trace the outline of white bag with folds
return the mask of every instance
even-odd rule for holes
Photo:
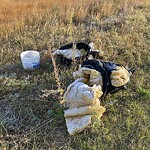
[[[113,70],[110,76],[111,82],[112,85],[116,87],[122,86],[129,82],[130,78],[130,73],[126,70],[128,69],[125,69],[122,65],[121,67],[117,66],[115,70]]]
[[[88,85],[92,86],[92,85],[96,84],[97,85],[101,85],[102,86],[103,85],[103,81],[101,73],[97,71],[94,69],[92,69],[84,67],[79,66],[79,68],[77,72],[76,70],[73,74],[73,75],[75,79],[80,78],[86,78],[88,81]]]
[[[101,118],[102,114],[105,112],[105,108],[101,106],[100,107],[100,102],[98,98],[103,94],[102,90],[100,85],[95,85],[91,86],[91,87],[86,84],[88,81],[88,80],[84,78],[80,78],[76,80],[73,83],[68,86],[67,90],[64,95],[64,99],[66,104],[69,108],[70,109],[66,110],[65,109],[64,116],[66,119],[66,121],[67,129],[70,135],[73,135],[82,131],[92,123],[92,119],[97,116],[99,118]]]

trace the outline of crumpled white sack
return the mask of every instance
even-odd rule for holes
[[[82,116],[74,117],[66,118],[66,123],[68,132],[70,135],[74,135],[81,132],[86,128],[92,123],[91,119],[91,115],[84,115],[86,116]]]
[[[66,124],[68,133],[71,135],[77,134],[78,133],[82,131],[92,123],[92,119],[96,116],[97,118],[101,118],[102,114],[105,112],[105,108],[101,106],[100,107],[100,102],[98,98],[103,94],[102,90],[100,85],[95,85],[91,87],[86,84],[87,83],[87,79],[83,78],[76,79],[73,83],[68,86],[67,90],[64,95],[64,98],[65,102],[69,108],[69,109],[64,111],[64,116],[66,120]]]
[[[97,114],[98,116],[102,114],[105,110],[106,109],[102,106],[98,105],[93,105],[95,106],[88,106],[77,108],[69,108],[69,109],[64,111],[64,117],[73,117],[80,116],[89,115],[93,115]]]
[[[83,49],[80,50],[76,49],[66,49],[62,50],[58,49],[59,50],[54,51],[53,55],[55,56],[56,55],[61,55],[66,58],[72,60],[78,57],[82,57],[82,56],[86,55],[87,52]]]
[[[128,71],[122,66],[121,67],[117,66],[116,69],[117,70],[113,70],[110,76],[111,82],[112,85],[116,87],[119,87],[125,85],[128,81],[129,83],[130,78],[130,75]]]
[[[70,135],[74,135],[82,131],[90,125],[95,118],[100,119],[105,111],[106,110],[105,107],[98,105],[100,106],[96,105],[98,106],[89,106],[77,108],[70,108],[67,110],[66,110],[64,115],[66,120],[66,122],[67,130]]]
[[[66,103],[67,104],[68,104],[70,108],[77,107],[92,105],[96,100],[97,98],[101,97],[102,93],[103,95],[102,89],[100,85],[97,86],[95,85],[91,87],[84,83],[85,81],[86,83],[86,79],[80,78],[76,80],[73,83],[68,86],[67,90],[64,95],[64,99]]]
[[[91,86],[95,84],[96,85],[101,85],[102,86],[103,85],[103,81],[101,73],[97,71],[94,69],[87,68],[85,67],[81,67],[81,66],[80,64],[78,71],[73,72],[73,76],[75,79],[80,78],[86,78],[88,81],[88,85],[92,85]]]

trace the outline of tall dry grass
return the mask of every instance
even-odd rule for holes
[[[88,11],[90,8],[92,13],[97,12],[95,13],[100,12],[102,16],[103,15],[111,15],[115,13],[120,9],[121,10],[126,11],[133,6],[138,4],[144,1],[145,2],[146,0],[139,1],[135,0],[123,0],[117,1],[109,0],[102,0],[101,2],[97,0],[76,0],[78,1],[70,0],[22,0],[1,0],[0,11],[0,28],[5,28],[13,24],[18,21],[22,21],[26,18],[31,17],[37,17],[51,11],[54,7],[61,6],[62,8],[62,12],[60,15],[62,18],[64,15],[65,9],[66,7],[70,6],[72,10],[76,8],[74,7],[78,7],[75,14],[75,18],[78,18],[78,22],[84,19],[88,14]],[[69,14],[65,14],[65,18]],[[71,12],[67,12],[65,13],[69,13]],[[98,4],[101,3],[100,5]]]
[[[42,49],[47,47],[45,34],[47,33],[47,28],[50,29],[49,35],[56,37],[56,32],[61,32],[58,30],[62,30],[62,34],[66,34],[67,40],[64,38],[56,45],[56,42],[54,47],[59,46],[59,45],[69,41],[70,42],[75,41],[79,38],[75,32],[79,32],[77,24],[82,28],[83,26],[83,33],[85,32],[89,33],[91,24],[91,22],[95,22],[99,26],[107,26],[112,23],[111,19],[107,21],[105,17],[116,16],[120,13],[122,14],[126,12],[126,11],[130,12],[134,6],[138,3],[142,3],[147,0],[138,1],[134,0],[123,0],[119,1],[107,0],[79,0],[75,1],[71,0],[37,0],[39,1],[33,0],[10,0],[12,1],[6,0],[7,1],[2,0],[0,7],[0,35],[1,39],[8,37],[14,32],[22,32],[22,38],[15,36],[16,40],[15,39],[16,46],[21,50],[17,52],[20,53],[23,49],[27,49],[30,47],[34,49]],[[35,47],[30,45],[35,45],[36,39],[35,41],[33,36],[30,40],[31,35],[27,35],[28,33],[25,28],[28,28],[28,24],[32,24],[31,26],[35,24],[35,29],[32,28],[31,30],[36,34],[40,34],[41,30],[43,30],[42,38],[45,40],[38,46],[38,42]],[[5,48],[1,48],[1,53],[0,58],[1,62],[8,62],[8,56],[13,57],[20,55],[9,50],[8,53]],[[104,47],[104,43],[102,44],[98,44],[103,42],[101,38],[97,38],[96,43],[98,48]],[[12,49],[16,49],[15,44],[11,44]],[[17,40],[21,44],[21,48],[18,47]],[[93,39],[94,35],[88,38]],[[25,42],[26,48],[22,44]],[[4,40],[0,40],[1,44],[2,42]],[[58,39],[54,39],[55,42]],[[120,21],[120,26],[122,23]],[[23,40],[23,36],[25,39]],[[27,29],[29,31],[30,29]],[[126,31],[126,26],[125,29]]]
[[[1,0],[0,11],[0,26],[4,26],[3,27],[10,25],[16,21],[17,20],[22,20],[28,17],[35,16],[45,13],[48,11],[49,11],[55,6],[60,5],[64,7],[71,4],[76,4],[76,2],[72,0],[37,0],[39,1],[33,0]]]

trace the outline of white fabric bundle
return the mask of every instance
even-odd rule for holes
[[[85,85],[86,79],[82,78],[78,78],[80,79],[75,80],[73,83],[68,86],[67,90],[64,95],[64,99],[66,102],[66,104],[70,104],[69,107],[71,108],[84,106],[93,105],[91,104],[95,103],[96,99],[100,97],[103,93],[100,85],[98,86],[95,85],[91,87],[86,84]]]
[[[64,111],[64,116],[66,119],[66,121],[67,129],[70,135],[73,135],[82,131],[92,123],[92,117],[93,119],[96,115],[99,119],[105,111],[105,108],[101,106],[100,107],[100,102],[98,98],[103,94],[102,90],[100,85],[97,86],[95,85],[91,87],[86,84],[87,80],[88,79],[80,78],[76,80],[72,83],[72,84],[68,86],[66,93],[64,95],[64,99],[69,109]]]
[[[71,135],[75,135],[76,133],[80,133],[81,132],[86,128],[92,123],[91,116],[92,115],[84,115],[86,116],[82,116],[72,117],[66,118],[66,122],[68,133]]]
[[[82,57],[82,56],[86,55],[87,52],[83,49],[80,50],[76,49],[65,49],[61,50],[60,49],[56,50],[53,54],[54,56],[57,55],[61,55],[66,58],[72,60],[73,60],[78,57]]]
[[[101,73],[95,70],[96,69],[91,69],[84,67],[79,66],[79,67],[78,71],[74,72],[73,75],[75,79],[80,78],[84,78],[88,79],[89,84],[88,82],[88,84],[92,86],[93,85],[99,85],[103,86],[103,81]]]
[[[130,75],[128,71],[122,66],[121,67],[117,66],[115,69],[117,70],[113,70],[110,76],[111,82],[112,85],[116,87],[119,87],[125,85],[128,81],[129,83],[130,77]]]

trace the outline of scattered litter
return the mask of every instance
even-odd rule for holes
[[[74,135],[81,132],[90,125],[92,124],[94,118],[96,118],[100,119],[105,111],[106,111],[106,108],[100,105],[100,100],[105,98],[107,94],[111,94],[125,88],[124,86],[129,82],[130,78],[131,72],[123,66],[119,64],[116,64],[112,62],[104,62],[99,60],[93,59],[92,60],[88,60],[84,61],[83,62],[79,67],[79,69],[73,73],[73,78],[74,76],[75,81],[68,86],[67,90],[64,95],[65,106],[69,108],[68,109],[64,111],[64,116],[66,120],[66,122],[67,130],[70,135]]]
[[[105,98],[106,95],[110,93],[111,94],[116,92],[122,89],[126,89],[125,84],[129,82],[130,78],[130,77],[132,73],[129,69],[127,69],[123,66],[119,64],[116,64],[112,62],[105,62],[98,60],[85,60],[81,65],[82,68],[87,68],[94,69],[100,73],[102,77],[102,81],[99,83],[101,86],[101,82],[103,83],[102,88],[103,94],[101,98]]]
[[[101,50],[94,50],[94,43],[90,43],[89,45],[85,43],[71,43],[66,45],[65,45],[61,47],[55,51],[53,53],[54,57],[55,56],[57,55],[60,59],[62,63],[67,65],[70,66],[72,62],[76,60],[76,61],[79,60],[86,60],[91,57],[92,58],[96,58],[97,56],[101,56],[103,54]]]
[[[65,45],[58,49],[53,52],[53,56],[58,56],[63,64],[70,66],[74,61],[78,60],[82,60],[77,71],[73,72],[73,76],[75,81],[68,86],[67,90],[64,94],[63,99],[60,103],[65,105],[66,109],[64,112],[64,116],[66,121],[67,130],[70,135],[74,135],[81,132],[90,125],[92,124],[94,119],[100,119],[106,110],[106,108],[100,105],[100,100],[104,99],[108,94],[112,94],[122,89],[125,89],[125,85],[130,81],[130,77],[132,73],[129,69],[126,68],[122,65],[111,62],[106,62],[98,60],[100,59],[95,59],[98,55],[101,56],[103,51],[94,49],[94,43],[90,43],[89,45],[85,43],[71,43],[66,45]],[[35,51],[26,51],[21,54],[21,58],[24,69],[29,69],[38,68],[40,63],[40,57],[39,52]],[[59,91],[48,90],[50,91],[43,90],[43,94],[42,97],[47,97],[51,94],[55,94]]]

